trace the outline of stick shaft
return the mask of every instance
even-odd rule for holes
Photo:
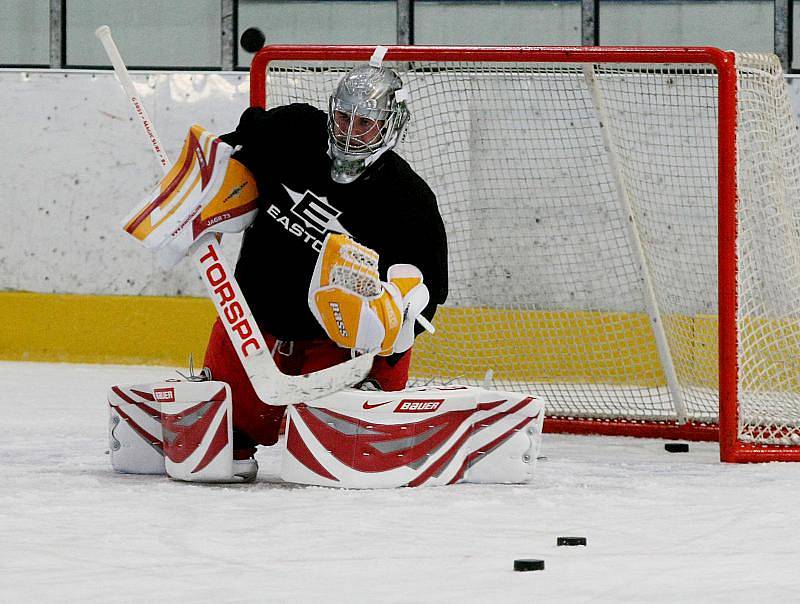
[[[146,132],[152,148],[158,158],[165,173],[169,170],[170,162],[160,143],[160,139],[140,99],[126,66],[112,37],[109,26],[104,25],[97,28],[95,35],[101,42],[113,66],[114,70],[121,85],[133,107],[135,113]]]
[[[270,354],[263,336],[236,281],[234,273],[217,247],[218,243],[213,233],[203,234],[195,243],[192,255],[194,264],[199,272],[229,337],[258,397],[263,401],[275,404],[282,404],[315,399],[354,384],[363,379],[370,370],[375,352],[370,353],[313,373],[297,376],[287,376],[278,369]],[[101,26],[94,33],[103,44],[120,82],[144,128],[153,149],[166,174],[169,170],[170,163],[160,144],[160,140],[140,99],[112,37],[109,26]],[[244,320],[239,320],[234,326],[230,321],[220,300],[220,284],[217,278],[221,275],[226,276],[242,312],[238,319],[246,319],[248,326],[244,326]]]
[[[147,134],[152,149],[158,158],[165,173],[169,171],[170,163],[160,143],[159,138],[143,104],[139,99],[129,73],[114,41],[109,26],[102,25],[94,32],[103,45],[124,91],[128,97]],[[217,240],[213,234],[208,233],[202,236],[194,245],[195,251],[192,255],[193,261],[201,276],[211,298],[215,303],[219,315],[232,341],[237,342],[237,335],[230,324],[224,320],[224,310],[217,300],[214,285],[209,282],[204,265],[200,258],[204,252],[208,256],[213,256],[221,272],[226,275],[234,275],[217,247]],[[254,320],[247,304],[234,279],[233,284],[238,294],[238,302],[242,307],[246,317],[252,326],[257,350],[262,351],[267,348],[263,336]],[[252,362],[238,345],[235,350],[243,364]]]

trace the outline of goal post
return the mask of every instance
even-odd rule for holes
[[[398,151],[435,191],[448,233],[450,296],[436,316],[437,333],[421,335],[413,349],[412,378],[480,384],[489,370],[499,388],[530,390],[548,403],[545,430],[719,441],[722,461],[800,460],[800,146],[778,58],[702,47],[390,47],[384,61],[399,72],[411,94],[412,121]],[[251,65],[251,105],[268,106],[304,101],[323,109],[338,78],[355,63],[369,60],[373,46],[264,46]]]

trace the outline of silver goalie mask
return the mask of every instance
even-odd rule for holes
[[[332,160],[331,177],[335,182],[346,184],[355,180],[384,153],[396,145],[410,117],[406,104],[407,94],[397,73],[389,68],[363,65],[354,68],[341,79],[329,100],[328,124],[329,148]]]

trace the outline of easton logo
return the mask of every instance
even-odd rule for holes
[[[156,401],[163,402],[175,402],[174,388],[157,388],[153,390]]]
[[[398,405],[393,412],[400,413],[421,413],[437,411],[445,399],[429,400],[423,400],[403,399]]]
[[[329,231],[340,232],[347,232],[341,224],[338,219],[342,212],[330,204],[326,197],[319,197],[307,189],[302,195],[283,185],[293,203],[290,212],[305,223],[307,228],[312,228],[322,235]]]
[[[342,212],[330,205],[325,197],[318,197],[308,190],[303,193],[298,193],[283,185],[293,205],[286,212],[273,203],[267,208],[266,213],[271,217],[289,233],[301,239],[315,251],[320,252],[322,248],[322,241],[328,232],[333,232],[349,234],[347,230],[338,219]]]
[[[331,227],[335,227],[339,225],[338,217],[342,214],[339,210],[327,203],[327,199],[317,197],[308,190],[298,203],[297,200],[291,211],[308,225],[323,234]]]

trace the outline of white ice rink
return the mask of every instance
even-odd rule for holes
[[[460,486],[376,491],[352,491],[279,484],[277,450],[261,450],[258,482],[244,486],[209,486],[174,483],[165,478],[117,475],[111,472],[107,451],[105,390],[112,384],[158,380],[172,374],[163,368],[12,363],[0,363],[0,602],[648,602],[800,602],[800,464],[721,465],[716,444],[692,444],[688,454],[666,454],[662,441],[545,435],[535,483],[523,486]],[[511,569],[515,558],[544,558],[545,571],[516,573]],[[556,536],[587,536],[588,547],[555,547]]]

